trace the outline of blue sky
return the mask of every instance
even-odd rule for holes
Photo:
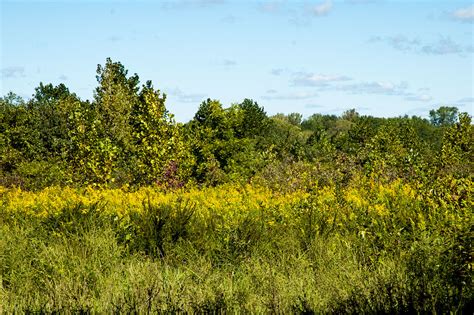
[[[419,115],[426,117],[430,109],[445,105],[455,106],[473,115],[474,99],[474,44],[473,40],[474,8],[472,1],[396,1],[380,0],[314,1],[186,0],[166,1],[1,1],[1,33],[0,94],[5,96],[10,90],[28,99],[40,82],[58,84],[62,82],[83,99],[91,99],[96,85],[96,67],[109,57],[124,64],[130,74],[137,73],[142,81],[152,80],[155,87],[167,94],[167,107],[179,121],[186,121],[192,118],[202,100],[208,98],[219,99],[226,107],[247,98],[255,99],[269,114],[299,112],[306,117],[314,113],[337,114],[354,107],[361,113],[377,116]]]

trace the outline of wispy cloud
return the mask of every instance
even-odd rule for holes
[[[260,12],[271,14],[287,16],[288,18],[288,22],[293,25],[299,27],[306,27],[311,25],[312,18],[317,18],[327,16],[333,9],[333,0],[328,0],[317,3],[313,3],[306,1],[295,2],[286,0],[275,0],[271,1],[260,2],[257,7]]]
[[[280,1],[265,1],[258,4],[258,9],[263,12],[268,13],[274,13],[278,12],[281,8],[282,6],[282,2]]]
[[[230,15],[225,16],[219,20],[222,22],[228,24],[233,24],[237,22],[237,17],[233,15],[230,14]]]
[[[183,92],[180,88],[175,88],[171,89],[168,89],[168,90],[167,94],[172,96],[175,97],[178,102],[187,103],[196,103],[201,101],[207,96],[204,94],[197,94],[187,93]]]
[[[425,87],[416,89],[410,89],[409,84],[404,81],[399,82],[381,81],[376,80],[368,81],[357,80],[349,76],[341,74],[328,74],[300,71],[294,71],[278,68],[272,70],[272,74],[277,75],[285,74],[289,78],[289,87],[305,87],[310,88],[310,92],[335,91],[344,92],[348,94],[371,94],[402,97],[407,101],[428,102],[434,100],[429,94],[430,89]],[[317,95],[314,93],[301,93],[293,95],[277,95],[275,90],[268,90],[267,94],[273,93],[273,95],[267,95],[265,99],[292,99],[296,98],[303,99],[303,98]]]
[[[410,109],[405,112],[406,115],[411,115],[424,116],[426,117],[431,109],[438,107],[435,105],[425,105],[423,106],[415,107]]]
[[[5,79],[16,78],[25,77],[25,68],[20,66],[10,66],[12,67],[7,67],[3,68],[0,70],[1,78]]]
[[[345,85],[338,87],[336,89],[348,92],[352,94],[371,94],[391,96],[400,96],[405,98],[403,99],[407,101],[420,102],[429,102],[433,100],[432,96],[425,93],[412,93],[407,82],[402,82],[396,83],[390,82],[374,81],[369,82],[360,82],[355,84]],[[428,90],[425,88],[422,88],[417,91],[424,90]]]
[[[422,94],[420,95],[413,95],[407,96],[406,95],[405,100],[409,101],[426,102],[432,101],[433,99],[432,97],[426,94]]]
[[[474,97],[466,97],[464,98],[460,99],[456,102],[461,103],[474,103]]]
[[[113,42],[117,42],[121,40],[122,40],[122,38],[118,36],[114,35],[110,36],[106,39],[109,41]]]
[[[162,3],[161,7],[164,9],[188,9],[205,8],[212,7],[212,6],[224,4],[227,1],[223,0],[178,0],[174,1],[167,1]]]
[[[319,104],[307,104],[306,103],[305,108],[311,109],[322,108],[323,106]]]
[[[395,95],[404,96],[408,95],[408,84],[405,82],[401,82],[397,84],[390,82],[373,81],[371,82],[362,82],[348,85],[344,85],[337,88],[339,90],[345,91],[349,92],[353,94],[370,94],[391,95]]]
[[[393,48],[397,50],[404,51],[410,51],[416,49],[417,47],[421,45],[421,41],[418,39],[410,39],[403,35],[397,35],[395,36],[391,36],[385,37],[383,38],[379,36],[373,37],[368,41],[373,42],[385,42],[391,46]]]
[[[272,69],[270,72],[272,75],[279,76],[285,72],[285,69],[281,68],[274,68],[276,69]]]
[[[62,81],[67,81],[68,79],[69,78],[65,75],[63,74],[59,76],[58,79]]]
[[[467,53],[473,53],[473,48],[472,44],[463,45],[454,41],[449,37],[439,37],[437,41],[424,43],[420,40],[416,38],[411,39],[403,35],[397,35],[395,36],[390,36],[384,37],[376,36],[369,39],[370,43],[382,42],[386,43],[394,49],[405,52],[413,52],[422,54],[437,55],[457,54],[463,56]]]
[[[266,93],[270,95],[267,95],[262,96],[261,98],[267,100],[299,100],[310,99],[318,96],[318,94],[313,92],[300,92],[285,94],[279,94],[272,91],[270,94],[268,90]]]
[[[237,65],[237,62],[234,60],[227,59],[223,60],[221,64],[224,66],[233,66]]]
[[[320,16],[324,16],[328,14],[332,9],[333,5],[331,0],[329,0],[315,5],[308,7],[308,12],[315,16],[319,17]]]
[[[451,17],[456,20],[463,22],[474,22],[474,5],[469,6],[471,7],[467,7],[461,8],[456,10],[451,13]]]
[[[294,77],[291,81],[291,85],[296,86],[326,86],[331,83],[335,82],[348,81],[352,79],[348,76],[340,75],[336,75],[318,74],[303,72],[294,73]]]
[[[347,0],[344,2],[351,4],[367,4],[372,3],[381,2],[381,0]]]
[[[423,53],[436,55],[457,54],[461,54],[467,52],[471,52],[469,51],[473,48],[468,46],[463,47],[461,44],[454,42],[451,38],[447,37],[443,37],[436,42],[429,44],[424,45],[420,48]]]

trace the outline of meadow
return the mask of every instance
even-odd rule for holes
[[[105,66],[97,66],[98,85],[92,101],[81,99],[64,85],[41,84],[28,102],[12,93],[0,99],[0,313],[256,313],[353,314],[434,313],[471,314],[474,308],[473,271],[473,207],[474,132],[470,116],[446,105],[429,112],[430,119],[416,117],[380,118],[360,115],[353,108],[340,116],[316,114],[306,118],[297,113],[269,115],[251,98],[226,108],[217,100],[203,100],[192,121],[177,124],[164,105],[166,97],[148,81],[140,87],[138,75],[130,76],[122,64],[107,58]]]
[[[141,188],[137,190],[51,187],[34,192],[13,188],[1,188],[0,226],[1,312],[90,312],[94,313],[125,312],[225,312],[326,313],[402,313],[410,312],[463,313],[472,308],[472,182],[450,183],[459,188],[456,195],[440,196],[399,180],[383,184],[372,178],[357,178],[344,188],[328,186],[284,193],[250,184],[244,185],[229,184],[210,188],[184,188],[171,192],[150,188]]]

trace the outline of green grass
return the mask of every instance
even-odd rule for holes
[[[465,253],[472,240],[469,222],[453,228],[434,221],[424,230],[412,230],[402,234],[394,232],[396,228],[385,230],[384,234],[369,239],[360,236],[355,228],[327,225],[317,211],[305,205],[295,211],[295,224],[289,227],[261,225],[257,218],[245,218],[228,230],[213,229],[212,224],[203,224],[193,214],[192,206],[187,205],[171,216],[169,206],[155,206],[145,203],[145,212],[136,215],[126,224],[102,213],[100,203],[87,208],[80,205],[62,210],[61,215],[44,218],[35,218],[22,215],[13,216],[0,213],[0,313],[40,312],[144,313],[155,312],[170,312],[335,313],[469,313],[473,306],[472,276],[469,267],[470,249]],[[378,230],[372,226],[373,235]]]

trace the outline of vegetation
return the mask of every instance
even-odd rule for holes
[[[191,122],[179,124],[165,108],[166,97],[149,82],[140,86],[138,75],[129,76],[122,64],[109,60],[97,69],[98,86],[92,101],[83,101],[63,85],[40,84],[31,100],[25,101],[12,93],[0,99],[0,313],[45,312],[181,312],[376,313],[470,313],[474,307],[473,268],[473,130],[470,116],[450,106],[431,111],[429,120],[416,117],[381,118],[362,116],[352,109],[339,116],[315,114],[305,119],[299,114],[268,116],[262,107],[248,98],[225,109],[218,100],[204,100]]]

